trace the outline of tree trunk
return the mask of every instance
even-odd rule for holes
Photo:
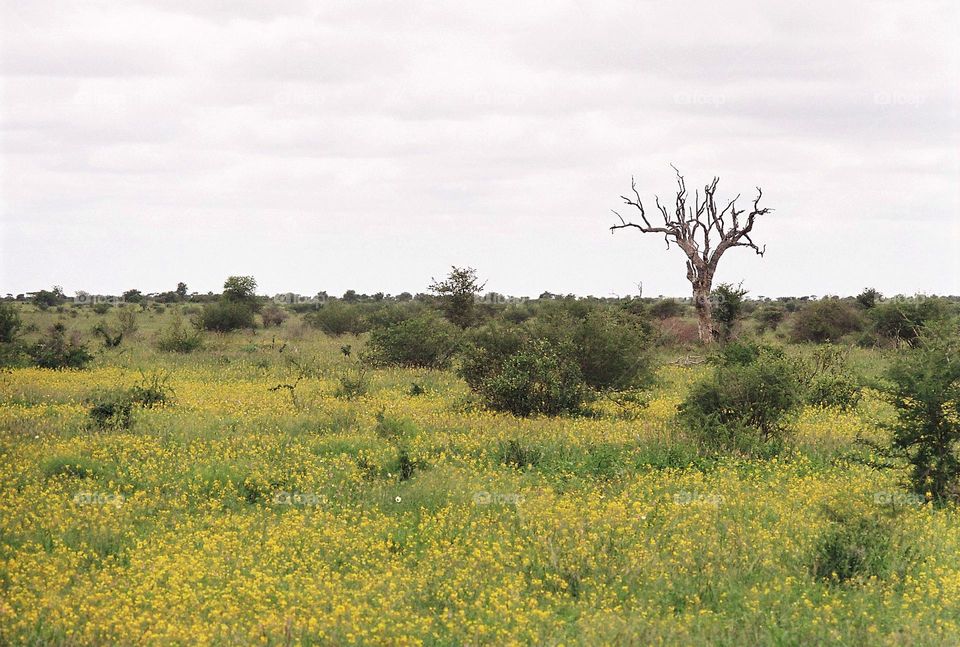
[[[693,291],[694,303],[698,318],[698,330],[700,343],[711,343],[715,340],[712,312],[712,304],[710,300],[711,282],[698,281],[693,284]]]

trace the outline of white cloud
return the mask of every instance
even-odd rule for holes
[[[885,292],[960,292],[960,185],[958,8],[954,2],[757,3],[495,3],[215,2],[173,0],[141,3],[5,3],[0,31],[0,67],[3,81],[0,292],[20,292],[60,283],[71,291],[166,290],[182,279],[198,290],[217,289],[227,273],[255,274],[264,291],[417,291],[452,263],[474,265],[502,292],[629,293],[641,279],[648,293],[685,294],[682,259],[653,237],[607,232],[610,213],[634,173],[644,195],[670,196],[674,161],[695,187],[721,174],[721,192],[751,194],[758,183],[776,212],[757,226],[770,251],[763,260],[735,250],[721,265],[722,280],[744,280],[754,294],[850,293],[870,283]]]

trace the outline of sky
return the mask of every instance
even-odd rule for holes
[[[453,265],[475,267],[491,291],[520,296],[547,292],[615,296],[689,295],[682,252],[655,235],[609,230],[633,175],[644,201],[673,200],[675,163],[694,190],[719,175],[718,201],[741,193],[740,207],[748,207],[758,185],[771,212],[756,221],[753,239],[767,249],[763,259],[744,247],[726,252],[715,280],[743,284],[753,296],[855,294],[868,285],[890,294],[960,294],[960,3],[927,1],[693,2],[409,2],[210,0],[67,2],[3,0],[0,25],[0,295],[62,285],[67,294],[171,291],[182,280],[195,292],[219,291],[228,275],[254,275],[261,293],[422,292]]]

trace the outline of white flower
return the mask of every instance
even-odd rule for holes
[[[400,503],[402,500],[400,496],[396,496],[394,500],[395,500],[396,503]]]

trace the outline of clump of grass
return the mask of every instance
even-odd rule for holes
[[[41,470],[46,480],[59,476],[65,476],[80,479],[93,478],[101,472],[101,465],[86,457],[75,455],[60,455],[49,458],[42,465]]]
[[[811,573],[815,578],[838,584],[859,582],[871,578],[885,578],[899,566],[900,562],[893,536],[894,527],[890,519],[876,514],[870,515],[843,513],[828,510],[828,515],[833,521],[817,541],[810,567]]]
[[[499,457],[501,462],[507,465],[520,468],[539,465],[543,458],[543,453],[541,449],[533,446],[524,441],[516,439],[511,439],[505,443],[501,442],[499,446]]]
[[[127,429],[132,426],[134,409],[138,407],[143,408],[151,408],[168,404],[172,397],[172,390],[168,385],[168,373],[158,371],[148,375],[141,372],[142,380],[129,389],[100,389],[93,392],[86,400],[88,407],[88,416],[93,427],[101,429]]]
[[[191,330],[186,326],[183,318],[179,311],[174,311],[171,323],[161,334],[157,342],[157,348],[165,352],[190,353],[202,347],[202,335],[199,330]]]

